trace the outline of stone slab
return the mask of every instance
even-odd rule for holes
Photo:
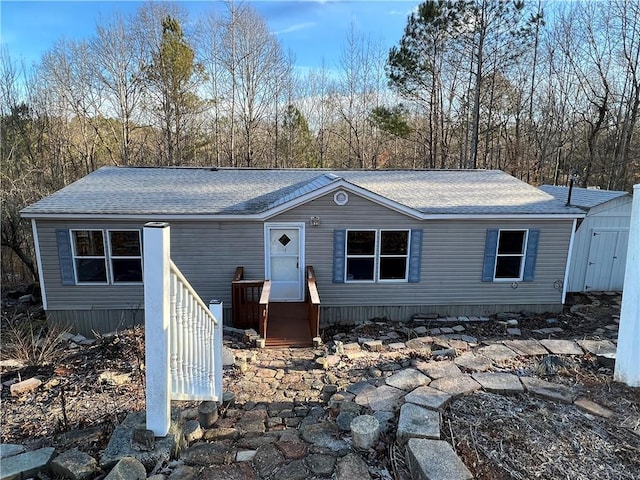
[[[478,348],[477,353],[478,353],[496,362],[501,362],[515,358],[519,355],[511,349],[504,345],[500,344],[493,344],[487,346]]]
[[[462,373],[453,361],[439,361],[435,362],[419,362],[416,366],[420,371],[429,377],[434,380],[440,378],[461,375]]]
[[[97,469],[97,461],[87,453],[74,449],[62,453],[53,459],[50,463],[50,467],[53,473],[66,479],[77,480],[83,480],[94,476]]]
[[[146,471],[144,466],[137,459],[130,457],[125,457],[117,463],[113,469],[109,473],[104,480],[142,480],[146,479]],[[180,478],[187,479],[187,475],[182,474]],[[175,473],[175,471],[171,474]]]
[[[366,463],[358,454],[350,453],[337,461],[335,477],[336,480],[369,480],[371,477]]]
[[[401,408],[398,423],[396,438],[401,444],[405,444],[410,438],[421,438],[440,439],[440,413],[436,411],[427,409],[412,403],[405,403]]]
[[[557,401],[569,404],[574,402],[575,395],[571,389],[563,385],[549,382],[533,377],[521,377],[520,379],[525,388],[528,392],[546,399]]]
[[[476,354],[472,352],[466,352],[454,359],[454,363],[458,366],[469,370],[482,372],[491,369],[493,364],[491,360],[481,355]]]
[[[457,455],[449,443],[441,440],[419,439],[410,439],[407,444],[406,449],[406,456],[408,465],[413,479],[418,480],[470,480],[474,477]]]
[[[472,378],[478,382],[485,391],[502,394],[515,394],[524,392],[524,388],[518,377],[514,374],[498,372],[496,373],[481,372],[472,374]]]
[[[431,387],[456,396],[472,392],[480,389],[481,385],[468,375],[463,374],[458,376],[440,378],[433,381],[430,385]]]
[[[595,355],[607,355],[612,353],[615,354],[616,352],[616,345],[612,342],[608,340],[577,340],[578,345],[588,352]]]
[[[602,406],[595,402],[583,397],[579,397],[581,398],[576,399],[574,403],[577,407],[584,411],[588,413],[606,418],[611,418],[614,414],[614,412],[605,407]]]
[[[42,383],[42,381],[36,378],[31,378],[15,383],[10,386],[10,390],[11,396],[19,396],[37,389]]]
[[[542,345],[553,354],[558,355],[582,355],[584,352],[578,345],[575,341],[571,340],[551,339],[543,339],[538,342]]]
[[[3,480],[20,480],[36,476],[40,472],[44,471],[55,452],[54,447],[46,447],[40,449],[16,455],[8,458],[2,459],[0,467],[0,478]]]
[[[422,386],[417,388],[405,396],[404,401],[411,403],[433,410],[438,410],[446,405],[453,397],[453,395],[428,386]]]
[[[386,385],[397,388],[401,390],[408,391],[414,390],[416,388],[430,383],[431,379],[416,369],[410,368],[399,371],[386,379]]]
[[[21,445],[15,444],[0,443],[0,459],[11,457],[25,452],[25,447]]]
[[[527,340],[507,340],[503,342],[503,344],[517,353],[523,356],[532,356],[545,355],[548,353],[546,348],[540,344],[537,340],[533,339],[529,339]]]
[[[374,411],[394,411],[401,402],[406,392],[397,388],[385,385],[376,388],[376,390],[369,398],[368,405]]]
[[[125,457],[132,457],[138,459],[145,467],[149,471],[154,468],[159,461],[168,461],[178,445],[181,434],[180,430],[176,422],[172,421],[167,436],[156,438],[153,450],[149,451],[141,451],[137,450],[132,447],[132,439],[134,430],[146,428],[146,414],[143,410],[129,414],[122,423],[114,431],[100,459],[100,466],[104,469],[109,469]]]

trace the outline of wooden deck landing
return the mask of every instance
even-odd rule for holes
[[[303,302],[296,303],[270,302],[269,307],[269,317],[267,331],[266,348],[308,347],[313,345],[308,319],[308,305]]]

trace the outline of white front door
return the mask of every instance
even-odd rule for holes
[[[275,301],[303,301],[304,261],[304,224],[286,224],[265,224],[265,265],[266,279],[271,280],[271,291],[270,300]]]

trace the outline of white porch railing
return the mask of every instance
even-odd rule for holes
[[[146,419],[147,429],[152,430],[156,436],[166,436],[170,425],[170,400],[222,401],[222,302],[213,301],[207,307],[169,256],[170,246],[170,229],[168,224],[152,222],[144,226],[144,266],[146,393]]]

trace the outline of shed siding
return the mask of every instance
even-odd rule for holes
[[[575,236],[568,282],[568,292],[582,292],[584,287],[592,233],[595,230],[610,230],[629,231],[632,197],[625,196],[617,198],[592,208],[577,229]],[[626,262],[621,261],[618,268],[624,269]]]

